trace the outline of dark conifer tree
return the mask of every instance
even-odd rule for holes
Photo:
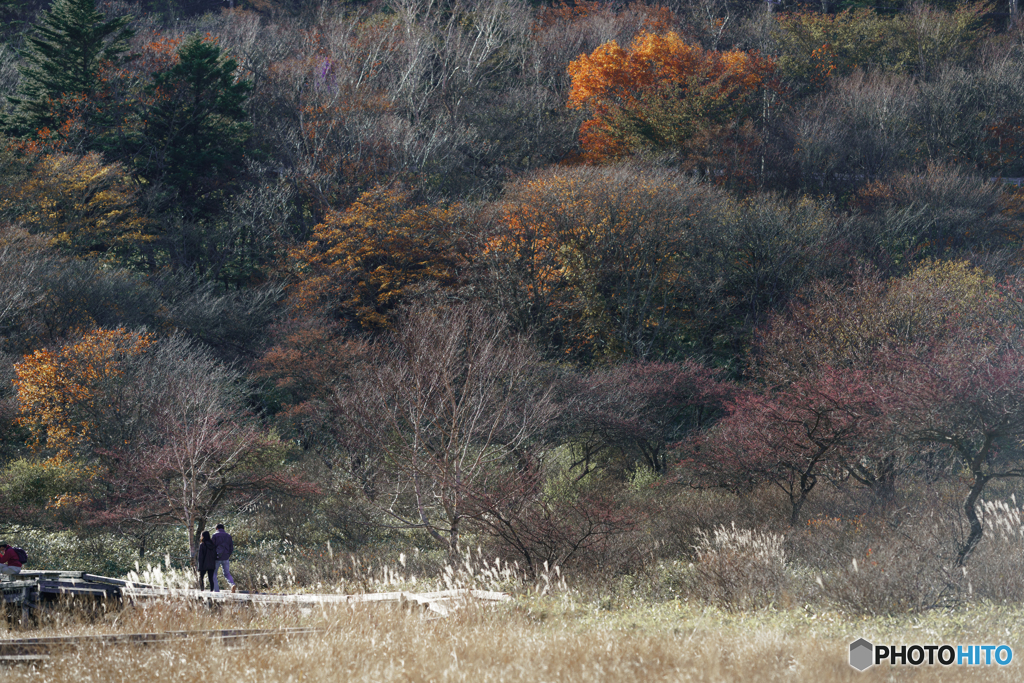
[[[179,47],[177,64],[155,75],[150,90],[154,97],[154,103],[146,114],[145,148],[136,163],[140,174],[152,183],[158,184],[171,191],[179,206],[191,213],[210,210],[205,200],[212,194],[220,195],[237,178],[243,163],[245,146],[251,129],[244,106],[252,89],[251,81],[236,78],[237,64],[233,59],[225,58],[217,45],[192,35]]]
[[[9,132],[19,135],[34,135],[44,128],[58,132],[71,116],[92,120],[102,115],[98,102],[103,96],[104,89],[100,75],[104,65],[117,60],[128,51],[128,40],[133,33],[128,25],[129,17],[108,18],[96,8],[96,0],[55,0],[28,37],[28,49],[23,52],[25,62],[21,69],[22,78],[18,96],[10,99],[15,109],[5,124]],[[82,121],[84,130],[104,128],[104,121]]]

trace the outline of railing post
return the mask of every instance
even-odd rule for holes
[[[29,587],[27,586],[22,587],[21,613],[21,624],[22,628],[27,628],[30,616],[29,595]]]

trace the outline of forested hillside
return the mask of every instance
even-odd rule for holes
[[[545,563],[612,575],[639,571],[662,559],[690,558],[716,524],[785,532],[791,558],[838,571],[866,551],[921,559],[915,577],[949,563],[969,566],[987,543],[982,501],[1011,496],[1024,472],[1024,26],[1015,4],[675,0],[667,4],[501,0],[55,2],[7,1],[0,58],[0,525],[4,535],[70,532],[80,539],[117,537],[135,557],[177,544],[180,559],[215,522],[231,520],[249,545],[289,543],[296,553],[421,547],[454,558],[471,543],[537,572]],[[911,554],[903,544],[924,527],[944,530]]]

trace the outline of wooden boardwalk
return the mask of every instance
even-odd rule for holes
[[[19,605],[22,610],[22,619],[23,623],[28,621],[31,609],[38,603],[38,582],[30,580],[12,580],[10,581],[0,581],[0,596],[5,604]]]
[[[90,597],[96,599],[116,599],[122,597],[124,588],[129,584],[122,580],[93,575],[86,572],[66,571],[36,571],[27,570],[12,576],[10,581],[0,581],[0,594],[4,603],[18,605],[22,610],[22,621],[26,622],[32,610],[36,608],[43,602],[62,596]]]
[[[422,593],[400,592],[353,594],[284,594],[262,593],[236,593],[147,587],[143,588],[124,588],[124,595],[131,599],[144,598],[175,597],[225,603],[246,603],[268,605],[301,605],[348,604],[391,602],[421,606],[428,610],[441,615],[449,615],[451,604],[471,600],[494,601],[502,602],[512,599],[506,593],[468,589],[456,589]]]
[[[219,592],[158,587],[80,572],[58,571],[23,571],[16,580],[0,582],[0,591],[4,602],[22,607],[22,624],[28,624],[31,611],[44,602],[63,596],[69,596],[102,600],[117,599],[132,602],[145,599],[172,598],[227,604],[296,605],[351,604],[389,602],[419,606],[442,616],[448,615],[453,604],[472,600],[495,601],[506,601],[511,598],[505,593],[467,589],[456,589],[422,593],[400,592],[353,594],[292,594]]]

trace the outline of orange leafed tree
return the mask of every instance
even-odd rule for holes
[[[293,294],[300,307],[309,312],[328,310],[337,318],[354,321],[365,330],[378,330],[388,326],[387,314],[418,286],[430,283],[442,286],[455,286],[467,258],[467,250],[460,230],[457,209],[429,204],[415,205],[406,191],[396,189],[380,189],[364,193],[344,212],[329,214],[323,223],[315,227],[312,239],[291,253],[300,278]]]
[[[306,449],[336,442],[336,425],[324,407],[339,385],[349,380],[353,371],[367,358],[368,348],[365,342],[343,337],[343,326],[311,318],[287,321],[273,331],[277,342],[256,362],[255,369],[258,376],[273,384],[275,396],[282,406],[275,416],[275,425],[282,437],[300,440]]]
[[[568,69],[573,82],[567,106],[590,112],[593,116],[581,126],[580,141],[588,157],[594,160],[614,158],[642,149],[681,150],[691,155],[709,157],[716,166],[721,166],[724,149],[716,149],[709,143],[716,138],[731,137],[748,146],[758,140],[751,124],[758,114],[761,96],[766,88],[774,88],[775,63],[755,52],[706,50],[687,43],[676,31],[659,34],[645,32],[637,36],[628,50],[611,41],[571,62]]]
[[[85,334],[81,340],[55,351],[37,350],[15,365],[17,376],[15,381],[20,409],[20,423],[30,430],[35,446],[46,446],[54,451],[53,460],[58,463],[67,462],[89,446],[107,440],[99,432],[117,424],[130,425],[132,420],[110,420],[108,413],[132,406],[111,405],[112,387],[123,382],[127,361],[142,355],[154,342],[153,335],[120,329],[99,329]]]

